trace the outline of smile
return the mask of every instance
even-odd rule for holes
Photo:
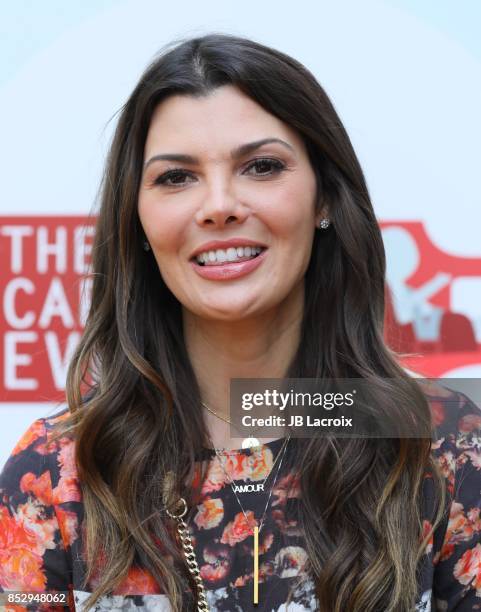
[[[206,253],[202,253],[190,260],[190,264],[196,273],[203,278],[210,280],[228,280],[237,278],[243,276],[252,272],[260,266],[265,259],[268,249],[265,247],[231,247],[225,250],[220,249]],[[215,253],[215,261],[212,260],[210,253]],[[237,253],[242,250],[242,254]]]
[[[256,246],[239,247],[232,247],[225,249],[221,249],[206,251],[197,255],[195,259],[199,265],[213,266],[226,263],[245,261],[253,259],[259,255],[262,250],[266,247]]]

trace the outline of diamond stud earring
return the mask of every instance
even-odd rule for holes
[[[323,218],[319,223],[318,227],[322,229],[326,229],[328,228],[330,224],[330,220],[327,218]]]
[[[144,240],[143,243],[143,247],[145,251],[149,251],[151,247],[150,246],[150,245],[147,240]]]

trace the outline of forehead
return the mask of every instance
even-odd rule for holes
[[[145,155],[153,154],[167,148],[177,150],[195,147],[229,149],[241,143],[265,138],[276,137],[287,140],[295,147],[303,148],[302,139],[294,129],[270,113],[234,86],[224,85],[205,96],[174,95],[161,102],[154,111],[149,128],[145,146]]]

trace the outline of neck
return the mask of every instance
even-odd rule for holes
[[[230,321],[201,318],[184,308],[183,317],[184,337],[188,354],[200,388],[202,400],[219,415],[229,418],[230,378],[283,378],[299,346],[302,319],[304,290],[303,286],[296,292],[274,309],[249,318]],[[218,443],[221,438],[229,437],[229,425],[218,419],[208,411],[204,411],[207,424],[211,432],[216,435]]]

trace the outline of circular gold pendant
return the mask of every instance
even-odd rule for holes
[[[248,448],[259,446],[261,445],[259,440],[257,438],[253,437],[246,437],[242,442],[242,447],[243,449]]]

